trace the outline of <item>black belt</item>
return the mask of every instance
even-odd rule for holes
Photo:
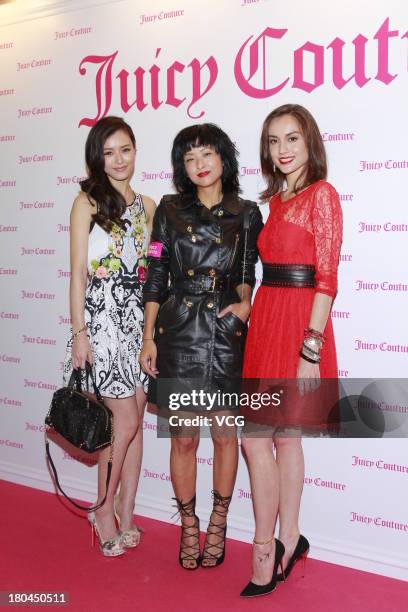
[[[230,287],[230,282],[228,277],[214,277],[201,274],[200,275],[196,275],[192,278],[179,278],[174,280],[171,285],[171,290],[180,291],[187,293],[200,294],[198,293],[216,292],[228,290]]]
[[[313,265],[305,264],[283,264],[263,263],[263,272],[262,285],[274,287],[290,287],[313,288],[315,285],[315,268]]]

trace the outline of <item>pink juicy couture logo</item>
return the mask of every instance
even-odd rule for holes
[[[24,334],[22,336],[22,343],[28,343],[37,345],[56,346],[56,341],[55,339],[40,337],[41,336],[34,337],[28,336]]]
[[[383,342],[379,343],[368,342],[358,339],[354,340],[355,346],[354,351],[376,351],[396,353],[408,353],[408,345],[398,344],[392,344],[387,342]]]
[[[12,188],[16,187],[16,180],[6,179],[7,180],[0,179],[0,188]]]
[[[52,60],[48,58],[46,59],[32,59],[31,61],[25,62],[17,62],[16,67],[17,65],[17,71],[30,70],[28,69],[39,68],[43,68],[50,65],[52,62]]]
[[[54,202],[46,202],[36,201],[32,202],[20,201],[19,204],[19,210],[33,210],[31,209],[37,210],[52,209],[56,206]]]
[[[32,155],[19,155],[18,158],[18,164],[21,165],[23,164],[40,163],[53,161],[54,158],[53,155],[47,154],[36,154]]]
[[[346,485],[342,483],[337,482],[330,480],[326,480],[319,477],[312,478],[310,477],[305,477],[304,480],[305,485],[307,485],[324,488],[325,489],[330,489],[335,490],[341,492],[345,491]]]
[[[33,248],[23,247],[24,246],[20,247],[21,250],[20,255],[23,256],[54,256],[56,252],[56,250],[54,249],[50,249],[42,247],[37,247]]]
[[[0,96],[5,96],[14,95],[15,93],[15,89],[13,88],[10,88],[6,89],[0,89]]]
[[[11,142],[15,141],[16,137],[15,135],[0,135],[0,143],[7,142]]]
[[[355,136],[354,132],[350,133],[344,132],[333,133],[327,132],[322,132],[321,136],[323,141],[332,143],[333,142],[337,143],[338,142],[350,142],[354,141]]]
[[[393,282],[387,281],[377,282],[365,280],[355,280],[355,291],[366,291],[375,292],[379,291],[388,292],[408,292],[408,284],[400,282]]]
[[[145,478],[158,480],[165,481],[171,481],[171,477],[169,473],[163,472],[157,472],[153,470],[147,469],[149,468],[144,468],[143,471],[143,477]]]
[[[382,224],[374,223],[367,223],[366,221],[358,222],[359,233],[367,232],[370,233],[377,233],[382,231],[389,232],[408,232],[408,224],[404,223],[393,223],[389,221]]]
[[[55,294],[46,292],[38,291],[33,291],[21,290],[21,299],[40,300],[55,300]]]
[[[18,226],[16,226],[4,225],[0,224],[0,232],[13,232],[13,233],[18,231]]]
[[[74,27],[69,30],[61,31],[55,31],[54,40],[63,40],[73,38],[90,34],[92,31],[92,27]]]
[[[4,50],[13,48],[14,46],[14,42],[2,42],[4,43],[0,43],[0,50]]]
[[[250,35],[242,44],[236,55],[234,65],[234,76],[237,85],[243,94],[256,99],[265,99],[276,95],[286,87],[296,88],[308,93],[330,82],[339,91],[352,82],[360,89],[376,80],[385,85],[392,83],[398,76],[389,71],[389,57],[400,52],[400,45],[390,45],[390,38],[404,39],[408,34],[391,29],[388,17],[372,37],[377,43],[366,48],[369,38],[362,34],[354,35],[351,44],[337,36],[329,43],[319,44],[307,41],[292,52],[292,75],[279,82],[275,74],[276,58],[279,54],[279,42],[288,32],[287,28],[266,27],[258,36]],[[79,121],[79,125],[92,126],[101,118],[109,113],[112,103],[126,113],[133,109],[141,112],[150,105],[154,111],[165,105],[177,108],[183,104],[187,104],[187,115],[193,119],[201,118],[206,110],[196,109],[196,105],[212,90],[217,80],[219,70],[216,58],[212,54],[205,60],[194,57],[187,65],[177,59],[164,68],[154,61],[151,65],[117,69],[118,50],[110,55],[92,54],[83,58],[79,66],[80,75],[85,76],[90,65],[92,68],[95,89],[96,113],[94,117],[85,116]],[[157,46],[154,59],[158,61],[162,48]],[[118,100],[114,100],[114,87],[118,87]],[[306,76],[312,64],[311,77]],[[344,46],[354,47],[344,52]],[[331,65],[331,72],[326,65],[329,61]]]
[[[141,14],[139,17],[139,25],[150,24],[172,19],[179,18],[184,16],[184,9],[180,10],[162,11],[155,14]]]
[[[57,223],[57,231],[58,233],[63,232],[69,232],[70,230],[70,225],[64,225],[59,223],[58,225]]]
[[[24,381],[24,387],[34,389],[53,391],[57,390],[57,386],[54,384],[49,383],[41,381],[30,380],[25,378]]]
[[[88,177],[84,176],[79,177],[74,175],[75,176],[70,177],[66,176],[57,176],[56,179],[57,186],[64,185],[74,184],[78,184],[79,183],[87,178]]]
[[[355,522],[364,524],[369,526],[373,526],[387,529],[391,529],[402,532],[408,532],[408,523],[401,522],[391,519],[385,519],[379,516],[375,517],[366,515],[351,511],[350,514],[350,522]]]
[[[408,475],[408,465],[397,464],[388,462],[383,459],[375,459],[375,460],[355,455],[353,455],[351,465],[352,467],[371,468],[389,472],[399,472]],[[408,411],[408,406],[401,407],[399,408],[404,408],[407,413]]]
[[[408,169],[408,160],[392,160],[390,159],[385,161],[376,161],[360,160],[359,164],[360,166],[359,168],[360,172],[371,171],[389,170],[404,169]]]
[[[142,171],[141,174],[141,179],[143,183],[143,181],[168,180],[172,180],[173,177],[173,173],[169,171],[162,170],[159,172],[154,172]]]
[[[17,119],[25,118],[36,117],[35,118],[50,114],[53,112],[53,107],[33,107],[30,109],[17,109]]]

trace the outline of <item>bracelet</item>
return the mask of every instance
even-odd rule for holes
[[[81,332],[82,334],[82,332],[87,330],[87,326],[86,323],[83,327],[76,332],[72,334],[72,339],[76,338]]]
[[[300,357],[307,361],[308,362],[312,363],[317,364],[320,362],[320,359],[315,360],[307,356],[301,351],[299,353]]]
[[[304,342],[301,348],[301,352],[305,355],[317,361],[320,361],[320,352],[314,350],[307,345]]]
[[[304,330],[304,334],[305,338],[310,337],[320,341],[323,344],[325,341],[325,336],[320,332],[314,329],[309,327]]]

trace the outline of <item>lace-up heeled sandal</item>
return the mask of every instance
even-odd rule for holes
[[[224,497],[216,490],[212,490],[213,502],[212,516],[214,514],[221,518],[224,524],[213,523],[211,515],[207,531],[202,560],[201,564],[203,568],[212,568],[218,566],[224,561],[226,542],[225,542],[227,527],[226,523],[228,511],[232,496]],[[209,542],[208,536],[213,536],[216,540],[212,543]],[[216,552],[209,552],[212,550]]]
[[[199,536],[200,532],[200,526],[199,519],[195,513],[196,495],[189,501],[184,503],[177,498],[173,498],[176,502],[181,519],[181,534],[179,556],[179,562],[183,569],[190,570],[196,570],[200,565],[201,560]],[[187,525],[183,524],[183,518],[194,518],[194,523],[191,525]],[[193,544],[189,543],[193,537]]]

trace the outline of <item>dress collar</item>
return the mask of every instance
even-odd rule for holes
[[[228,193],[223,196],[223,198],[220,203],[207,210],[213,214],[217,212],[221,209],[229,213],[234,215],[238,215],[242,210],[242,205],[238,196]],[[203,207],[203,204],[200,202],[195,194],[186,194],[180,196],[178,200],[178,206],[184,209],[189,208],[194,205],[198,207]]]

